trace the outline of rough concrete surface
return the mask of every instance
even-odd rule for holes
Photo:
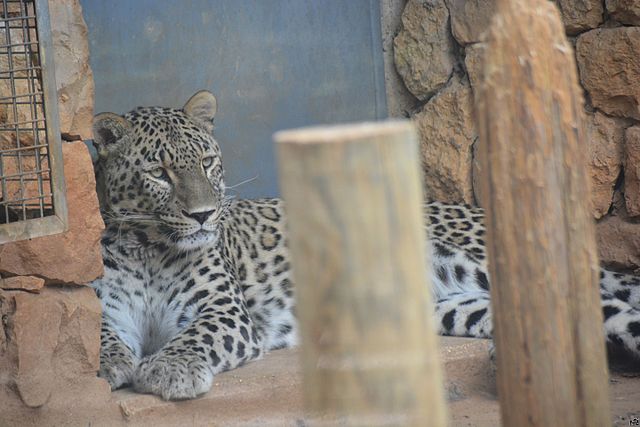
[[[9,402],[0,394],[0,425],[36,426],[41,425],[80,426],[155,426],[306,426],[302,408],[301,379],[298,367],[298,350],[279,350],[268,354],[264,359],[218,376],[211,391],[198,399],[180,402],[166,402],[154,396],[136,394],[126,389],[112,393],[110,400],[105,402],[97,396],[94,405],[75,406],[68,411],[45,412],[25,409]],[[498,402],[495,393],[495,383],[488,357],[489,340],[444,337],[441,342],[449,401],[450,426],[498,426],[500,418]],[[621,422],[640,415],[640,377],[633,374],[614,374],[611,381],[612,399],[612,422]]]

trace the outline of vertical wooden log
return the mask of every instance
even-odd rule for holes
[[[477,102],[484,175],[481,180],[489,237],[491,288],[494,316],[494,333],[498,363],[498,387],[504,424],[510,426],[610,426],[608,382],[598,282],[598,270],[593,221],[590,212],[590,185],[586,170],[587,143],[582,123],[583,109],[582,91],[578,85],[573,50],[564,37],[564,29],[555,5],[545,0],[501,0],[489,32],[483,84]]]
[[[443,426],[446,422],[444,395],[427,275],[416,132],[409,122],[386,122],[284,131],[276,134],[281,186],[286,205],[290,235],[290,244],[298,302],[297,311],[301,329],[305,408],[312,422],[331,425],[402,425]]]

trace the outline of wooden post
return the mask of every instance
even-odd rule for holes
[[[312,424],[345,425],[391,425],[444,426],[446,422],[444,394],[425,261],[425,234],[421,212],[422,196],[420,184],[416,133],[411,123],[395,121],[303,129],[276,133],[281,186],[287,210],[293,268],[298,301],[297,312],[301,329],[305,408]]]
[[[500,0],[488,36],[483,83],[477,102],[479,123],[481,160],[485,173],[481,180],[489,238],[488,243],[498,374],[498,385],[503,421],[506,426],[611,426],[602,313],[598,288],[598,266],[590,199],[589,179],[585,171],[588,145],[583,128],[583,95],[577,81],[573,50],[566,40],[559,14],[554,4],[545,0]]]

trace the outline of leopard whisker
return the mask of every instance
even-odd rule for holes
[[[226,186],[226,189],[233,189],[253,181],[257,179],[259,176],[257,173],[254,177],[250,178],[249,178],[238,183],[230,186]]]

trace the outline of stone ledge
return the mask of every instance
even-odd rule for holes
[[[166,402],[154,396],[137,394],[127,389],[112,393],[109,401],[96,401],[94,406],[84,405],[69,411],[35,411],[3,405],[0,411],[0,425],[14,425],[18,421],[21,426],[51,425],[82,426],[89,424],[93,426],[152,426],[157,427],[181,425],[206,426],[293,426],[302,425],[304,418],[302,414],[301,379],[298,367],[298,350],[278,350],[270,353],[263,359],[218,376],[211,391],[198,399],[181,402]],[[452,425],[477,426],[499,426],[499,408],[495,393],[495,381],[491,373],[488,357],[489,340],[444,337],[440,340],[449,395],[449,414]],[[631,416],[640,416],[640,377],[614,374],[611,380],[613,423],[622,423]],[[6,402],[4,395],[0,394],[0,402]]]

